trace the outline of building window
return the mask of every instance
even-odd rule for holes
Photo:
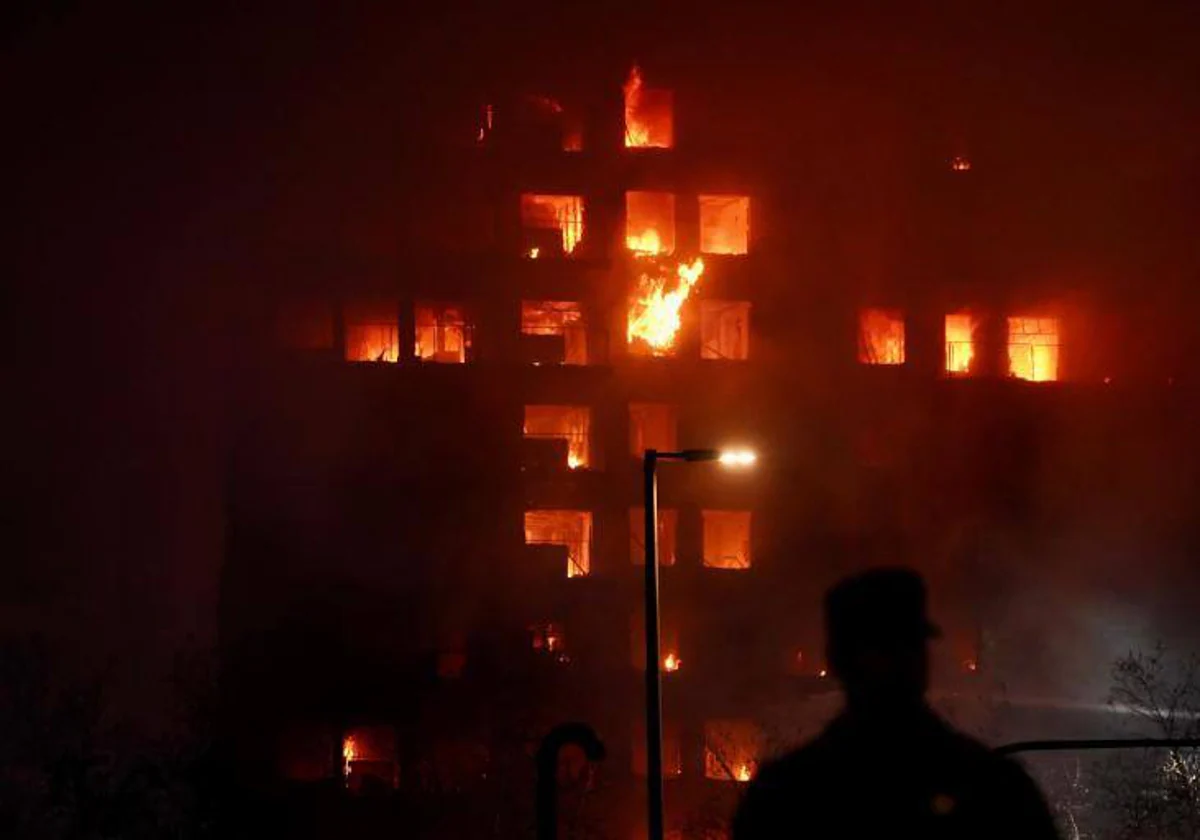
[[[547,257],[554,255],[571,255],[576,249],[584,235],[583,197],[568,195],[551,195],[526,193],[521,195],[521,212],[522,224],[526,232],[525,255],[532,258]]]
[[[664,778],[677,778],[683,775],[683,767],[681,739],[678,726],[668,721],[664,723],[662,730],[662,770]],[[634,774],[643,777],[647,775],[648,769],[647,744],[644,721],[640,721],[633,727],[631,758],[631,769]]]
[[[418,359],[437,363],[460,364],[466,363],[471,346],[471,331],[460,304],[420,303],[415,307],[415,354]]]
[[[634,65],[624,86],[625,136],[624,145],[629,148],[672,148],[674,144],[673,131],[673,91],[666,89],[646,88],[640,68]]]
[[[637,458],[642,458],[646,450],[673,451],[677,449],[677,425],[676,410],[673,405],[657,403],[634,403],[629,405],[631,454]]]
[[[702,514],[703,522],[703,563],[705,567],[723,569],[748,569],[751,564],[751,511],[704,510]]]
[[[678,512],[673,509],[665,509],[659,508],[658,513],[657,551],[660,566],[672,566],[676,563],[677,549],[677,532]],[[630,552],[631,562],[636,565],[643,565],[645,558],[645,515],[644,508],[630,508],[629,516],[630,522]]]
[[[1009,375],[1015,378],[1036,382],[1056,381],[1059,377],[1060,328],[1058,319],[1039,317],[1009,317],[1008,322],[1008,341]]]
[[[974,316],[968,313],[946,314],[945,321],[945,369],[948,375],[964,376],[973,372],[975,349],[975,336],[977,328],[977,322]]]
[[[580,304],[575,302],[549,301],[522,301],[522,334],[529,337],[528,355],[533,363],[558,363],[572,365],[584,365],[588,362],[586,325]]]
[[[756,772],[761,745],[761,732],[753,721],[741,719],[707,721],[704,726],[705,748],[705,778],[723,781],[749,782]]]
[[[858,358],[861,363],[873,365],[902,365],[905,360],[905,325],[903,314],[897,310],[875,309],[865,309],[860,312],[859,321]]]
[[[675,249],[675,196],[671,193],[630,191],[626,193],[626,243],[628,249],[636,254],[650,255],[671,254]]]
[[[286,302],[277,314],[276,327],[276,335],[280,345],[289,349],[309,351],[332,350],[335,344],[333,307],[328,303],[316,300],[295,300]]]
[[[588,407],[552,405],[532,405],[525,407],[524,434],[526,438],[537,440],[560,440],[566,443],[566,466],[571,469],[587,468],[591,466],[590,449],[590,426],[591,412]]]
[[[346,306],[344,313],[345,335],[345,357],[348,362],[379,362],[396,363],[399,357],[398,309],[394,302],[357,302]]]
[[[524,519],[525,539],[526,545],[557,545],[567,548],[567,573],[568,578],[585,576],[590,573],[590,553],[592,537],[592,514],[586,511],[566,510],[532,510],[526,512]]]
[[[742,255],[748,253],[750,199],[746,196],[724,195],[700,195],[699,199],[700,249],[702,253],[722,255]]]
[[[344,733],[342,745],[343,771],[346,787],[356,793],[382,792],[398,786],[399,769],[397,759],[394,727],[384,725],[352,727]]]
[[[737,302],[702,300],[701,305],[701,358],[716,360],[744,360],[748,359],[749,339],[749,319],[751,306],[749,302]]]

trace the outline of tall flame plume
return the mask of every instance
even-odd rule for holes
[[[675,283],[668,289],[668,278],[661,268],[643,271],[640,276],[636,293],[630,305],[627,326],[627,341],[631,346],[643,341],[653,356],[662,356],[671,354],[681,325],[681,308],[704,273],[704,261],[698,258],[689,263],[678,263],[675,269]]]

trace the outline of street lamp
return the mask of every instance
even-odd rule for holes
[[[659,573],[657,543],[658,504],[657,499],[657,466],[660,461],[713,462],[735,468],[752,466],[758,458],[753,451],[745,449],[692,449],[677,451],[661,451],[649,449],[644,452],[645,564],[646,720],[647,744],[647,781],[649,840],[664,840],[664,822],[662,756],[661,647],[659,611]]]

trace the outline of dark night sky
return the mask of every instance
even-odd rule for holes
[[[211,638],[222,541],[221,497],[229,404],[235,396],[248,313],[279,249],[320,247],[364,261],[393,254],[389,205],[404,185],[420,181],[422,150],[446,138],[474,102],[475,84],[586,77],[597,66],[626,67],[628,56],[651,56],[663,66],[704,79],[738,117],[726,128],[735,139],[761,139],[768,155],[788,155],[789,132],[845,131],[868,156],[893,143],[960,144],[1047,185],[1045,195],[1028,194],[1031,217],[1057,215],[1056,196],[1073,195],[1082,205],[1102,192],[1136,219],[1146,261],[1174,267],[1182,253],[1196,266],[1199,9],[1196,4],[894,4],[731,4],[613,5],[600,14],[562,9],[575,4],[446,6],[291,3],[245,10],[243,4],[22,1],[1,18],[6,223],[4,227],[6,435],[4,501],[11,522],[0,628],[44,627],[73,642],[87,659],[127,648],[149,655],[122,658],[133,685],[188,632]],[[1108,237],[1117,222],[1097,218],[1079,242]]]

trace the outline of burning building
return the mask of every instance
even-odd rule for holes
[[[430,237],[425,217],[392,270],[311,283],[279,300],[279,346],[269,381],[249,402],[232,506],[224,620],[240,756],[249,771],[268,766],[277,721],[335,730],[342,754],[323,746],[295,767],[325,766],[348,795],[447,784],[437,756],[458,755],[453,784],[467,790],[491,784],[487,761],[501,748],[564,720],[587,720],[609,736],[613,771],[632,791],[646,764],[637,698],[644,665],[637,591],[646,536],[638,478],[643,451],[750,443],[763,454],[760,468],[737,473],[716,466],[672,465],[663,469],[657,541],[664,573],[668,803],[679,810],[706,794],[730,796],[753,775],[769,741],[760,711],[781,699],[829,692],[819,627],[820,594],[838,575],[863,565],[905,562],[929,571],[936,604],[953,604],[935,680],[953,690],[987,677],[992,657],[980,574],[989,517],[1021,518],[1035,462],[1001,450],[1037,451],[1043,406],[1071,399],[1103,412],[1113,357],[1082,347],[1091,310],[1044,289],[980,271],[958,283],[970,237],[948,235],[943,209],[914,215],[912,241],[921,271],[886,270],[869,237],[848,246],[839,233],[863,220],[830,216],[805,181],[778,162],[800,156],[791,146],[770,160],[745,145],[734,158],[707,159],[734,144],[704,144],[705,91],[695,85],[674,90],[648,66],[594,81],[593,113],[568,101],[518,94],[483,108],[479,131],[437,162],[439,177],[463,179],[447,197],[448,244]],[[946,206],[957,207],[986,175],[984,163],[947,166],[944,155],[929,164],[928,175]],[[847,193],[872,194],[871,178],[851,172]]]

